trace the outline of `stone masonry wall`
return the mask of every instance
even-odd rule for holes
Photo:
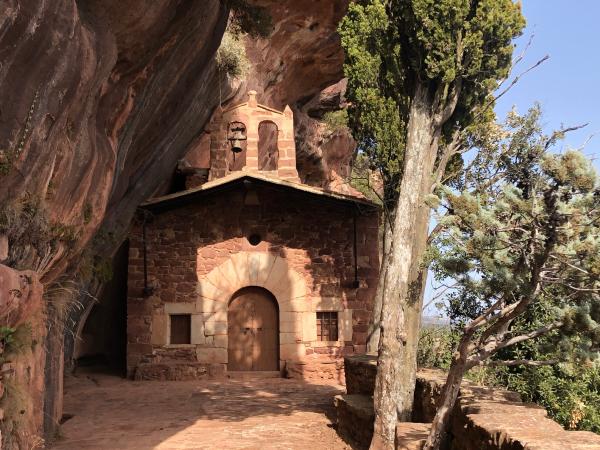
[[[341,356],[364,352],[368,322],[378,274],[378,215],[376,211],[357,216],[358,289],[354,287],[353,220],[355,205],[315,199],[305,193],[285,192],[273,187],[254,185],[247,189],[241,187],[204,197],[192,204],[156,214],[146,227],[148,281],[153,288],[153,294],[144,298],[141,226],[136,227],[131,234],[128,287],[128,374],[138,378],[183,379],[224,373],[227,361],[227,304],[233,291],[249,285],[264,285],[278,299],[280,314],[280,363],[290,376],[306,378],[336,378],[343,381]],[[176,346],[166,344],[168,313],[192,313],[192,344]],[[318,310],[337,310],[340,321],[340,339],[336,342],[317,342],[316,337],[316,314]],[[259,234],[263,241],[254,247],[246,239],[252,234]]]
[[[533,404],[523,403],[518,394],[508,391],[481,387],[465,380],[462,385],[460,395],[452,415],[449,436],[444,448],[455,450],[585,450],[600,449],[600,435],[582,431],[566,431],[560,425],[549,418],[545,409]],[[372,398],[377,367],[375,355],[359,355],[345,359],[347,394],[335,397],[338,414],[338,431],[367,448],[371,438],[374,418]],[[442,370],[421,369],[417,374],[412,423],[397,423],[397,450],[419,450],[424,443],[441,397],[446,375]]]

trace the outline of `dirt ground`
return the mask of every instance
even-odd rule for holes
[[[51,448],[56,450],[111,449],[285,449],[352,449],[337,434],[333,426],[335,419],[333,397],[344,390],[340,385],[308,383],[278,378],[242,380],[165,382],[153,381],[136,382],[105,374],[82,373],[65,379],[64,419],[58,439]]]

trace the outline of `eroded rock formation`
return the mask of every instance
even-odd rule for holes
[[[42,286],[36,273],[32,271],[17,271],[0,264],[0,345],[0,420],[2,425],[0,429],[0,448],[7,449],[35,448],[35,444],[41,441],[39,434],[43,421],[43,410],[39,407],[43,404],[44,390],[44,377],[45,361],[44,354],[46,330],[45,304],[42,298]]]

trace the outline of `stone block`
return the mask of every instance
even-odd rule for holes
[[[152,344],[148,343],[128,343],[127,348],[128,354],[136,354],[141,355],[148,354],[152,353]]]
[[[166,314],[192,314],[196,312],[196,302],[183,302],[181,303],[164,303],[164,310]]]
[[[225,322],[227,321],[228,313],[227,309],[223,307],[211,312],[203,312],[201,313],[203,317],[204,322],[213,321],[221,322]]]
[[[303,326],[302,313],[296,312],[280,312],[280,332],[285,333],[296,333],[302,336]],[[284,316],[282,319],[282,315]]]
[[[204,331],[204,318],[202,314],[191,314],[191,344],[204,344],[206,339]]]
[[[227,311],[227,303],[225,302],[217,301],[209,298],[201,297],[196,300],[196,312],[203,313],[213,313],[219,311]]]
[[[344,358],[345,374],[346,387],[348,394],[359,394],[372,396],[375,388],[375,381],[377,370],[377,356],[373,355],[363,354]]]
[[[374,417],[375,418],[372,397],[366,395],[354,394],[345,394],[343,395],[337,395],[334,399],[334,403],[337,413],[337,418],[338,432],[342,435],[359,444],[360,447],[368,448],[372,438]]]
[[[5,234],[0,234],[0,262],[2,262],[8,259],[9,251],[8,238]]]
[[[225,376],[226,370],[226,365],[224,364],[212,364],[210,365],[209,366],[209,374],[211,378],[222,378]]]
[[[292,301],[301,298],[305,297],[307,292],[306,287],[306,281],[294,271],[288,270],[287,274],[280,278],[277,283],[269,287],[266,286],[280,302]],[[274,266],[272,270],[276,270]],[[271,281],[270,276],[268,281]]]
[[[130,299],[127,304],[127,310],[128,316],[140,316],[151,315],[153,311],[152,302],[150,298],[146,298],[142,299]]]
[[[280,336],[280,342],[279,340],[280,345],[287,344],[297,344],[302,342],[302,337],[300,333],[289,332],[285,333],[281,332],[279,336]]]
[[[302,318],[301,317],[300,313],[293,311],[280,311],[279,318],[280,322],[294,322],[298,321]]]
[[[315,311],[341,311],[343,308],[342,299],[335,297],[321,297],[315,301],[314,307]]]
[[[210,348],[198,347],[196,350],[196,355],[198,362],[205,364],[226,364],[228,361],[228,354],[227,349],[223,348]]]
[[[209,283],[218,290],[225,293],[233,293],[238,285],[238,278],[231,260],[228,260],[225,267],[221,266],[217,266],[202,280]]]
[[[223,348],[227,349],[228,347],[228,336],[226,335],[216,335],[214,336],[213,337],[213,346],[217,348]]]
[[[148,364],[141,364],[137,367],[133,378],[138,381],[150,380],[157,381],[185,381],[203,379],[211,377],[210,372],[211,365],[189,362],[184,363],[170,363]]]
[[[353,310],[349,309],[338,312],[338,320],[339,324],[340,338],[345,341],[352,341],[353,333]]]
[[[429,423],[399,422],[396,427],[396,450],[422,450],[431,429],[431,424]]]
[[[227,335],[227,322],[221,322],[210,320],[204,323],[205,336],[223,335]]]
[[[152,320],[151,331],[152,329],[151,338],[151,345],[163,346],[168,344],[168,334],[169,330],[168,325],[168,315],[160,314],[162,315],[153,315]],[[128,332],[130,328],[128,324]]]
[[[313,342],[317,340],[316,312],[309,312],[302,313],[303,324],[302,327],[304,341]]]
[[[288,262],[286,258],[278,257],[274,263],[265,282],[264,287],[269,290],[277,297],[274,291],[278,289],[278,287],[281,292],[281,287],[289,284],[290,270],[287,264]]]
[[[312,306],[308,299],[304,297],[298,298],[292,300],[288,300],[280,301],[279,304],[280,309],[280,313],[287,312],[299,313],[303,312],[312,311]]]
[[[299,343],[293,344],[280,344],[280,359],[285,360],[296,361],[302,358],[306,355],[306,349],[304,345]]]
[[[207,279],[203,278],[196,285],[196,293],[200,296],[204,298],[213,300],[214,301],[225,302],[229,299],[227,297],[229,294],[216,287],[211,283]]]

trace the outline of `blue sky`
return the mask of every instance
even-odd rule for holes
[[[589,123],[586,128],[568,135],[564,144],[576,148],[581,146],[591,134],[598,133],[586,146],[585,153],[599,155],[600,143],[600,60],[600,0],[523,0],[523,11],[527,21],[527,27],[522,37],[518,39],[515,55],[519,55],[525,44],[533,33],[533,41],[517,71],[521,72],[548,53],[550,59],[533,71],[528,73],[512,90],[499,100],[496,110],[501,119],[514,104],[519,112],[523,112],[537,100],[541,103],[544,113],[544,124],[549,131],[558,128],[563,124],[567,126]]]
[[[516,56],[520,55],[533,33],[533,40],[515,73],[521,73],[548,54],[550,58],[545,63],[525,75],[509,92],[499,99],[496,109],[497,115],[501,119],[514,107],[522,114],[536,102],[540,102],[543,110],[543,123],[548,133],[561,127],[590,123],[587,127],[569,134],[558,148],[580,148],[592,134],[597,133],[587,144],[583,152],[592,157],[599,157],[595,161],[596,168],[600,169],[600,0],[523,0],[523,11],[527,21],[527,26],[522,37],[517,40]],[[425,303],[434,295],[431,286],[432,278],[430,273],[425,294]],[[425,315],[436,315],[440,313],[432,306],[426,310]]]

